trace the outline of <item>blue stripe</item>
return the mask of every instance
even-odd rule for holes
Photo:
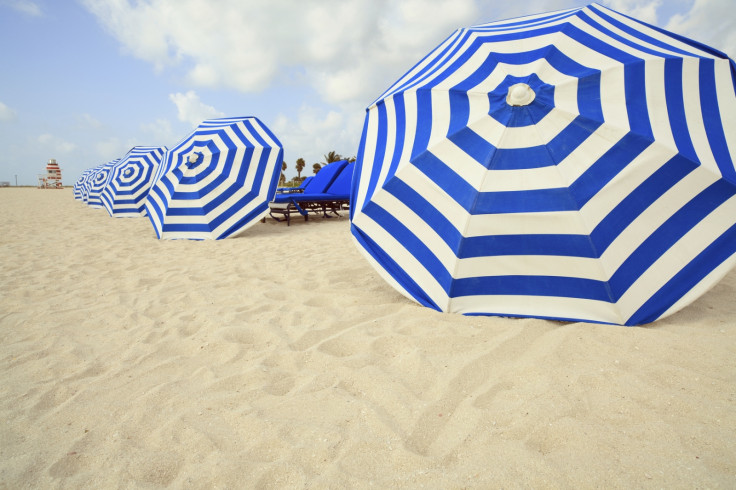
[[[467,210],[471,209],[474,203],[477,193],[477,191],[428,150],[420,155],[415,156],[412,160],[413,165],[455,200],[461,206]]]
[[[733,225],[701,252],[689,263],[676,274],[661,288],[644,303],[627,321],[625,325],[635,325],[647,323],[654,321],[658,318],[710,273],[736,252],[736,225]]]
[[[736,186],[724,180],[719,180],[704,190],[689,202],[674,213],[635,250],[614,273],[609,282],[614,297],[618,300],[639,277],[676,242],[720,205],[736,193]]]
[[[429,140],[431,134],[432,116],[431,93],[423,90],[416,93],[417,114],[416,115],[416,126],[410,161],[414,160],[418,155],[427,149]],[[382,143],[379,137],[378,144]]]
[[[564,211],[574,211],[580,209],[567,188],[544,189],[517,191],[505,191],[476,193],[477,197],[472,207],[467,210],[473,214],[493,214]]]
[[[569,277],[547,276],[525,276],[509,275],[507,276],[493,276],[456,279],[452,286],[451,297],[458,297],[480,295],[503,295],[526,296],[563,297],[612,302],[607,288],[604,282],[587,279]]]
[[[595,228],[590,235],[592,242],[596,248],[602,254],[625,228],[637,217],[659,198],[697,167],[694,163],[680,156],[676,155],[651,175],[619,203]]]
[[[587,258],[598,258],[597,254],[586,235],[560,234],[528,234],[526,235],[495,235],[468,237],[463,240],[458,255],[459,259],[466,258],[490,256],[519,255],[563,256]]]
[[[370,163],[371,167],[371,173],[367,185],[367,193],[366,195],[368,199],[372,196],[375,191],[380,173],[383,163],[383,158],[386,151],[387,129],[387,113],[384,100],[376,106],[374,114],[368,113],[366,118],[374,117],[378,117],[377,126],[377,131],[373,161]],[[368,125],[368,121],[366,121],[366,126]]]
[[[395,178],[384,185],[384,189],[403,203],[419,216],[424,222],[434,230],[437,234],[448,246],[454,252],[458,255],[463,238],[455,226],[420,194],[414,189],[398,178]]]
[[[212,231],[208,223],[190,223],[178,224],[164,223],[162,228],[162,232],[168,233],[175,232],[200,232],[209,233]]]
[[[379,226],[388,231],[435,279],[446,292],[448,291],[452,281],[451,275],[440,261],[431,251],[423,241],[417,237],[402,223],[397,218],[387,211],[374,203],[371,203],[364,208],[364,214],[375,221]]]
[[[680,154],[694,161],[699,161],[692,142],[686,118],[683,97],[684,97],[682,76],[683,60],[680,58],[669,58],[665,60],[665,81],[664,86],[667,109],[674,140]]]
[[[592,258],[598,256],[586,235],[561,234],[517,235],[495,235],[489,236],[463,237],[454,225],[415,190],[399,179],[395,179],[385,185],[384,189],[402,202],[421,218],[447,245],[459,258],[507,255],[545,255],[587,257]]]
[[[593,197],[599,193],[611,180],[623,170],[650,145],[651,141],[644,139],[636,134],[628,133],[622,138],[605,153],[579,177],[570,186],[570,192],[581,209]]]
[[[715,72],[715,60],[701,59],[699,63],[699,76],[700,102],[706,134],[713,154],[719,169],[724,177],[736,183],[736,172],[727,143],[722,122],[718,101]]]

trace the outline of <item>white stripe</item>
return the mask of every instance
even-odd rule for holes
[[[700,105],[699,66],[699,60],[695,58],[684,58],[682,67],[683,75],[683,85],[682,90],[684,101],[685,114],[689,133],[698,158],[701,164],[708,168],[720,176],[720,172],[713,156],[709,143],[707,134],[704,126],[702,110]]]
[[[714,72],[716,83],[716,89],[721,120],[728,148],[732,161],[736,164],[736,96],[734,93],[735,89],[731,73],[731,64],[730,60],[717,60],[715,63]]]
[[[431,119],[431,130],[429,140],[427,144],[430,149],[436,144],[446,141],[448,130],[451,111],[447,92],[435,90],[431,90],[431,108],[432,112]]]
[[[364,149],[364,155],[362,161],[362,168],[361,175],[358,181],[358,187],[356,199],[354,205],[354,209],[359,210],[363,207],[370,181],[370,177],[374,171],[374,164],[378,126],[378,109],[374,106],[367,111],[365,123],[367,125]]]
[[[566,186],[566,182],[562,179],[560,170],[557,165],[537,168],[513,170],[494,170],[486,173],[479,190],[482,192],[493,192],[516,191],[544,189]]]
[[[540,296],[483,295],[455,297],[450,300],[449,311],[455,313],[490,313],[507,316],[527,316],[561,318],[578,319],[587,319],[591,321],[619,324],[623,322],[615,306],[608,302],[584,299]]]
[[[645,66],[647,110],[654,139],[660,145],[666,146],[676,152],[678,151],[671,128],[664,87],[665,87],[665,59],[653,59],[647,61]]]
[[[701,252],[735,223],[733,218],[736,214],[736,197],[732,197],[716,209],[696,225],[645,271],[617,302],[624,316],[628,318],[636,312],[646,301]],[[711,286],[703,282],[699,287],[704,290]]]
[[[469,222],[464,236],[471,237],[501,235],[552,234],[588,235],[591,231],[584,226],[577,211],[559,211],[557,212],[538,212],[495,214],[483,214],[468,216]]]
[[[457,259],[457,264],[453,276],[457,279],[492,276],[516,275],[523,276],[548,276],[582,278],[600,281],[605,281],[609,278],[602,277],[603,273],[597,259],[591,258],[556,256],[518,255],[507,255],[503,256],[491,256]]]
[[[384,183],[391,164],[391,158],[394,152],[397,137],[396,111],[393,96],[388,98],[384,99],[384,106],[386,110],[386,118],[387,122],[386,127],[386,144],[384,152],[384,160],[380,167],[380,171],[377,182]]]

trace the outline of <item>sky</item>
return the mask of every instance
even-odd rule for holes
[[[288,177],[296,176],[295,159],[305,158],[307,172],[331,150],[347,157],[356,155],[367,106],[419,60],[458,28],[530,14],[580,6],[590,2],[571,0],[533,0],[517,1],[477,0],[0,0],[0,181],[34,186],[50,157],[59,161],[65,185],[72,185],[83,170],[122,156],[133,146],[175,146],[203,120],[214,117],[257,116],[282,141]],[[736,17],[732,0],[602,0],[605,6],[710,45],[736,58]]]

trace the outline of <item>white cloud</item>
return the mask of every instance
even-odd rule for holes
[[[204,120],[214,118],[223,117],[225,114],[217,110],[213,107],[205,104],[200,100],[198,95],[192,89],[186,93],[177,93],[169,95],[170,100],[176,105],[178,113],[178,120],[190,123],[196,126]]]
[[[0,101],[0,122],[7,122],[14,121],[17,117],[17,113],[6,105]]]
[[[149,62],[159,69],[183,70],[183,79],[194,87],[233,89],[245,93],[255,93],[276,85],[316,94],[320,100],[307,102],[291,113],[279,115],[272,130],[282,139],[289,161],[301,156],[311,163],[331,149],[351,155],[356,152],[366,106],[457,28],[517,16],[585,5],[586,0],[527,0],[523,2],[499,2],[492,0],[324,0],[318,2],[295,2],[291,0],[220,0],[216,3],[209,0],[81,0],[130,55]],[[730,0],[601,0],[609,7],[649,23],[662,26],[724,50],[731,55],[736,54],[736,26]],[[219,117],[224,114],[202,102],[194,91],[169,95],[177,107],[179,120],[195,125],[208,118]],[[155,126],[146,126],[146,130],[155,133]]]
[[[170,122],[165,119],[157,119],[156,121],[148,123],[141,123],[140,128],[145,135],[145,144],[155,146],[173,146],[177,140],[177,135],[175,135]]]
[[[283,114],[279,115],[270,127],[284,145],[288,176],[296,175],[295,162],[297,158],[304,158],[310,169],[312,164],[323,160],[323,155],[333,150],[347,157],[356,156],[358,143],[356,135],[360,135],[363,122],[362,112],[354,112],[349,116],[342,112],[334,111],[327,111],[304,105],[297,111],[295,118]]]
[[[364,105],[381,92],[395,78],[459,26],[466,25],[478,17],[478,8],[473,0],[409,0],[401,3],[388,0],[327,0],[318,3],[275,0],[266,4],[258,0],[222,0],[215,5],[207,0],[158,0],[154,2],[111,2],[103,0],[83,0],[84,4],[121,43],[126,51],[161,68],[178,64],[186,69],[189,81],[196,86],[232,88],[244,92],[259,92],[294,68],[329,101],[361,100]],[[324,80],[333,78],[337,80],[325,87]]]
[[[116,137],[109,137],[109,138],[96,142],[95,148],[102,161],[99,163],[104,163],[111,160],[122,157],[134,146],[140,144],[136,139],[130,139],[123,141]]]
[[[87,113],[77,115],[77,119],[80,127],[84,129],[98,129],[104,126],[103,124],[93,116]]]
[[[617,11],[625,14],[644,22],[657,25],[658,11],[662,4],[662,0],[608,0],[604,2],[609,7]]]
[[[669,21],[665,28],[694,39],[721,50],[732,58],[736,57],[736,18],[733,0],[695,0],[690,10],[683,14],[674,15]]]
[[[76,145],[50,133],[45,133],[37,136],[37,143],[50,151],[57,153],[67,153],[76,149]]]
[[[24,14],[34,16],[41,16],[42,12],[41,8],[34,2],[29,0],[2,0],[0,3],[1,4],[8,6],[13,9]]]

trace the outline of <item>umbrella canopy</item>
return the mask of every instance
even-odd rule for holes
[[[460,29],[403,76],[367,109],[351,197],[352,232],[359,246],[380,273],[403,294],[430,308],[451,312],[539,317],[632,325],[653,321],[683,308],[719,280],[733,264],[736,245],[736,173],[733,162],[736,149],[736,104],[733,62],[718,51],[595,5]]]
[[[101,198],[101,194],[109,179],[112,168],[120,159],[115,159],[111,161],[96,167],[86,184],[86,199],[84,199],[90,207],[97,208],[102,208],[103,204]]]
[[[163,147],[137,146],[131,149],[123,158],[112,167],[110,177],[101,194],[101,200],[109,215],[115,217],[130,217],[145,216],[145,201],[152,183],[155,172],[167,148]]]
[[[173,148],[166,152],[146,201],[145,207],[158,237],[177,239],[221,239],[243,231],[267,214],[269,202],[274,196],[283,158],[283,150],[280,142],[270,130],[255,117],[239,117],[207,120]]]
[[[82,172],[80,176],[73,186],[73,193],[74,199],[79,200],[84,200],[84,189],[87,182],[94,170],[94,168],[89,168]]]

